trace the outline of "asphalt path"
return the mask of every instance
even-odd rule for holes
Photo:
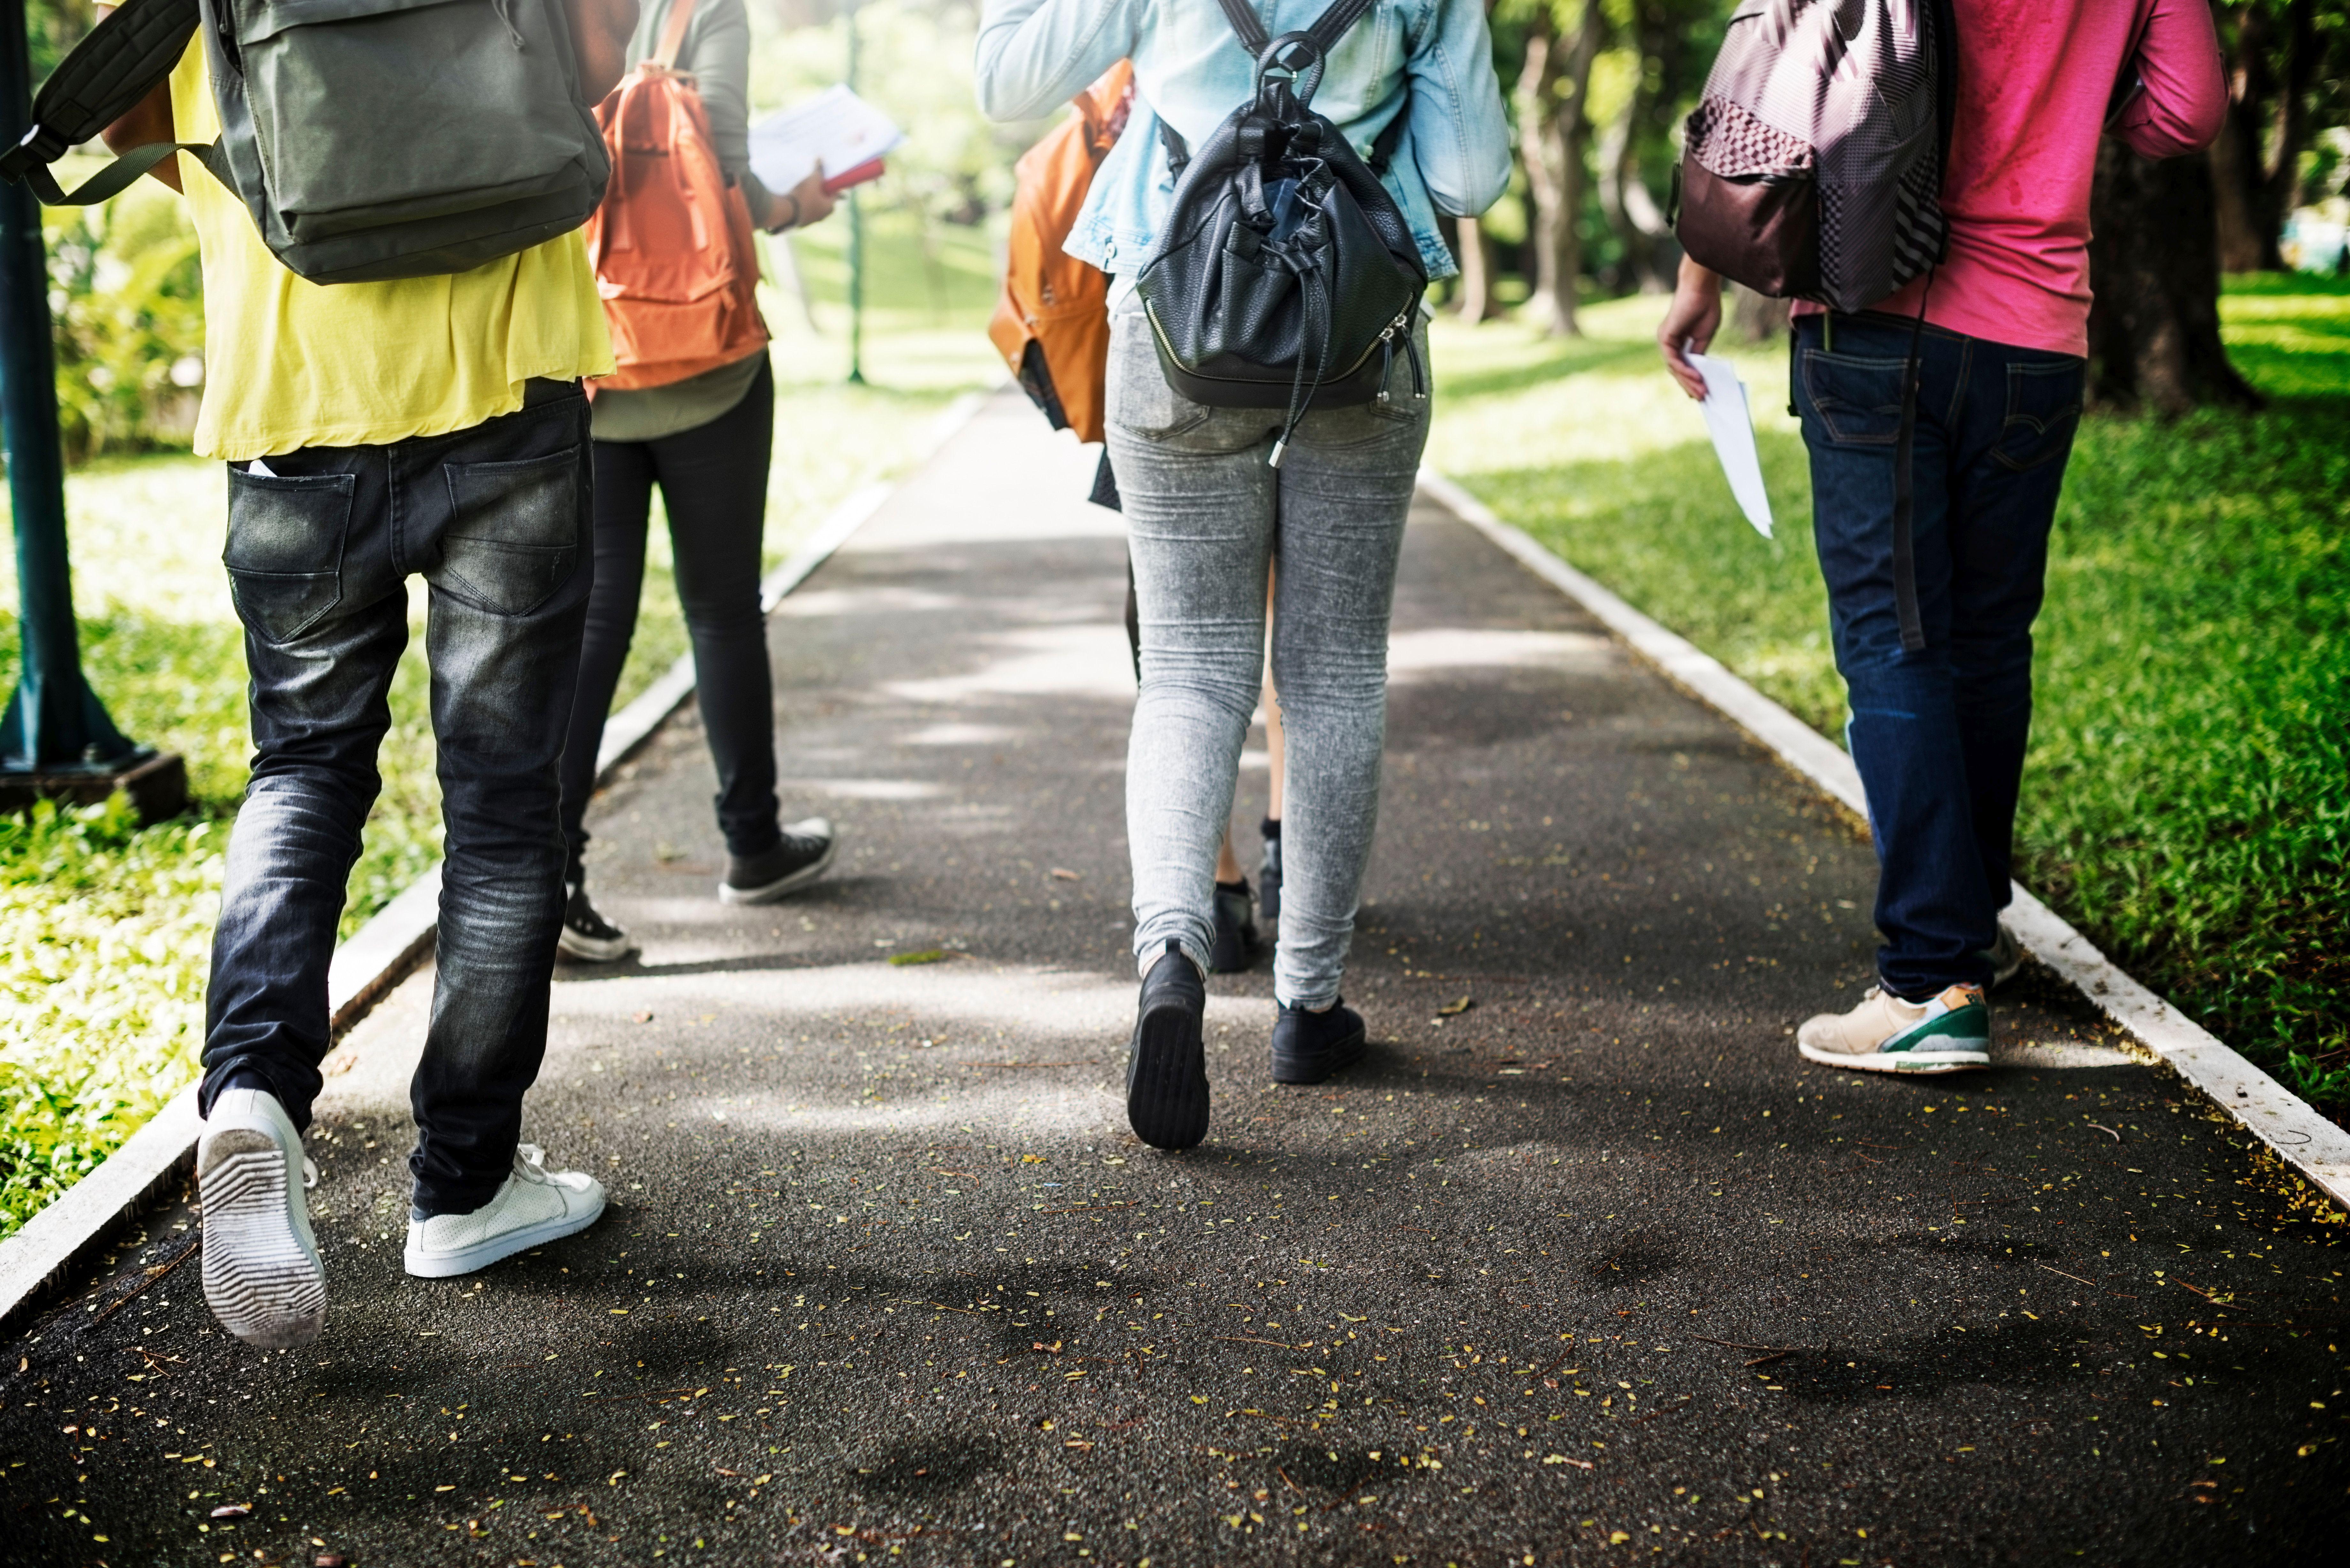
[[[1424,505],[1405,546],[1383,819],[1347,992],[1377,1043],[1362,1067],[1315,1089],[1269,1083],[1267,975],[1216,978],[1208,1010],[1215,1120],[1202,1147],[1171,1158],[1135,1143],[1117,1091],[1133,997],[1120,792],[1130,696],[1117,519],[1082,505],[1087,461],[1006,397],[993,402],[773,619],[787,812],[830,814],[847,835],[836,873],[803,898],[763,910],[719,905],[712,774],[691,713],[672,723],[598,803],[594,887],[646,949],[629,965],[565,969],[525,1135],[613,1189],[597,1228],[468,1280],[411,1281],[400,1270],[407,1096],[431,977],[411,979],[337,1052],[310,1147],[333,1304],[315,1347],[267,1355],[224,1337],[203,1308],[186,1202],[143,1216],[66,1301],[15,1334],[0,1379],[7,1562],[68,1563],[623,1564],[814,1563],[1031,1564],[1723,1563],[1783,1564],[2339,1563],[2350,1511],[2342,1235],[2258,1168],[2241,1139],[2037,969],[2000,997],[1994,1071],[1897,1082],[1803,1064],[1793,1027],[1867,982],[1873,859],[1856,827],[1455,518]],[[1240,823],[1263,806],[1262,749],[1244,759]]]

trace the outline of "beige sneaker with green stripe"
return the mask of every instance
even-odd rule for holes
[[[1872,986],[1858,1007],[1843,1014],[1820,1014],[1806,1021],[1798,1031],[1798,1048],[1804,1058],[1849,1070],[1919,1074],[1937,1074],[1989,1066],[1990,1017],[1983,987],[1955,984],[1922,1002],[1908,1002]]]

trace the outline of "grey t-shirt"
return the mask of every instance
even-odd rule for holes
[[[694,74],[719,162],[728,176],[741,185],[754,217],[767,209],[771,197],[750,169],[747,146],[750,32],[743,0],[698,0],[678,55],[677,69]],[[697,428],[727,413],[743,399],[755,378],[763,348],[743,359],[668,386],[634,390],[598,389],[593,402],[593,440],[613,441],[648,441]],[[626,54],[629,69],[656,53],[673,6],[673,0],[646,0]]]

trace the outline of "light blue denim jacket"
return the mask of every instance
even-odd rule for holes
[[[1154,247],[1174,186],[1156,117],[1163,115],[1191,147],[1199,147],[1253,91],[1253,66],[1215,0],[986,0],[977,42],[976,77],[981,108],[993,119],[1042,119],[1125,57],[1134,60],[1138,94],[1128,126],[1100,167],[1064,250],[1120,278],[1121,293]],[[1482,5],[1477,0],[1378,0],[1334,51],[1312,107],[1336,123],[1362,154],[1403,108],[1405,78],[1409,78],[1409,126],[1385,178],[1435,279],[1458,271],[1435,222],[1437,213],[1480,214],[1504,192],[1511,170],[1510,140]],[[1306,28],[1329,0],[1251,0],[1271,35]]]

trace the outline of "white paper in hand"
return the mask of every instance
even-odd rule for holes
[[[1700,406],[1733,496],[1746,517],[1765,539],[1773,538],[1773,521],[1762,473],[1746,389],[1728,359],[1684,350],[1686,358],[1704,378],[1709,394]]]
[[[836,192],[879,176],[883,157],[904,140],[903,134],[883,113],[840,84],[805,103],[773,114],[753,127],[748,136],[752,171],[771,192],[787,192],[822,161],[827,188]]]

